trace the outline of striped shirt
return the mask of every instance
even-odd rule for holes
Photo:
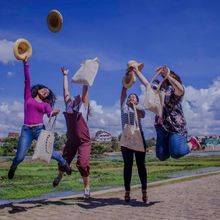
[[[125,124],[129,124],[128,116],[129,114],[130,124],[133,125],[134,125],[134,110],[126,104],[126,100],[122,103],[121,110],[121,116],[122,128],[123,131]],[[137,110],[145,112],[143,108],[139,105],[136,105],[136,108]],[[141,118],[138,118],[138,121],[140,129],[142,132]]]

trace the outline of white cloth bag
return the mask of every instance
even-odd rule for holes
[[[150,83],[147,84],[144,99],[144,105],[145,109],[150,111],[154,113],[160,117],[162,117],[163,112],[164,100],[165,96],[165,92],[160,90],[160,88],[162,84],[166,78],[163,79],[159,84],[157,89],[153,89],[151,85],[152,85],[152,83],[156,78],[159,74],[158,72],[152,79]]]
[[[132,125],[130,124],[130,120],[129,111],[128,114],[128,124],[125,124],[121,137],[120,141],[120,145],[136,151],[145,152],[145,150],[143,140],[139,126],[137,112],[135,106],[134,107],[134,125]]]
[[[97,57],[93,59],[88,59],[81,63],[81,66],[77,71],[72,78],[72,82],[75,83],[92,86],[93,83],[96,75],[98,71],[99,65],[99,61]]]
[[[42,129],[38,138],[37,141],[32,158],[32,160],[35,160],[47,163],[48,164],[49,164],[53,152],[54,140],[55,140],[54,131],[56,119],[56,116],[53,122],[51,122],[51,118],[49,119],[47,131],[46,129]]]

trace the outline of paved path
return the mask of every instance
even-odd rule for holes
[[[146,205],[142,203],[140,189],[132,189],[132,199],[129,203],[125,203],[123,199],[123,192],[114,192],[107,194],[94,196],[91,200],[85,201],[79,198],[64,198],[47,201],[12,204],[0,207],[0,220],[12,219],[17,220],[36,220],[40,219],[63,220],[109,220],[107,219],[118,220],[142,219],[151,220],[187,220],[191,219],[200,220],[220,220],[220,174],[203,177],[197,179],[176,183],[172,183],[155,187],[149,188],[148,192],[149,196],[149,204]]]

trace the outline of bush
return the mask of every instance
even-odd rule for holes
[[[11,156],[15,155],[15,148],[16,148],[18,143],[18,139],[16,138],[6,138],[4,141],[1,151],[2,154],[0,155],[5,156]]]
[[[119,151],[120,147],[119,140],[118,142],[117,138],[113,137],[111,142],[112,144],[111,148],[112,148],[113,151]]]
[[[106,145],[98,143],[92,143],[91,150],[91,154],[94,155],[100,155],[106,152],[111,152],[112,150],[111,151],[111,146],[110,146],[106,144]]]

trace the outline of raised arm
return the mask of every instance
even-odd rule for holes
[[[134,66],[134,69],[133,69],[136,75],[142,84],[146,87],[149,83],[149,82],[140,71],[139,72],[138,66]]]
[[[122,105],[125,101],[127,97],[127,88],[126,88],[123,86],[122,88],[120,101],[121,107]]]
[[[184,93],[184,88],[180,82],[179,82],[174,78],[170,75],[169,74],[167,78],[171,84],[174,88],[175,90],[174,92],[176,96],[182,96]]]
[[[164,66],[162,67],[158,67],[156,71],[158,72],[166,78],[167,78],[173,87],[175,91],[174,92],[175,95],[178,96],[182,96],[184,93],[184,88],[182,84],[172,76],[172,72],[171,74],[170,71],[168,67]]]
[[[25,101],[32,96],[31,95],[30,80],[29,66],[27,60],[27,59],[23,61],[24,67],[24,74],[25,80],[24,95],[24,99]]]
[[[82,102],[86,105],[84,106],[88,106],[89,102],[88,85],[87,87],[87,85],[83,85],[82,92]]]
[[[61,70],[63,74],[63,92],[64,102],[67,103],[71,100],[71,99],[68,87],[68,71],[70,70],[63,68],[65,67],[61,67]]]

